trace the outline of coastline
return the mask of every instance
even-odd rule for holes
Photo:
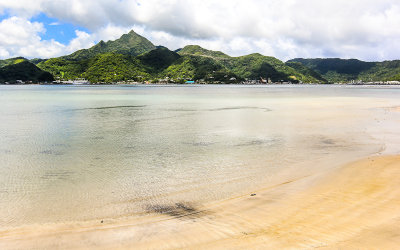
[[[140,248],[144,249],[199,248],[228,248],[232,249],[255,248],[297,248],[308,249],[312,248],[369,249],[392,249],[400,244],[400,199],[400,156],[372,156],[323,173],[294,180],[260,190],[247,195],[209,204],[199,208],[192,208],[188,205],[178,204],[170,212],[159,210],[144,216],[122,220],[110,220],[90,222],[33,226],[0,231],[0,248],[5,249],[49,249],[94,248],[98,249],[111,248],[115,249]]]
[[[283,86],[287,85],[312,86],[335,86],[333,85],[340,86],[369,86],[392,87],[396,87],[400,86],[400,83],[367,83],[369,82],[361,83],[271,83],[267,84],[255,83],[194,83],[190,84],[184,83],[174,83],[170,82],[166,83],[143,83],[137,82],[139,83],[87,83],[83,84],[61,83],[36,83],[14,84],[10,84],[0,83],[0,86],[205,86],[215,85],[218,86],[230,86],[234,85],[243,86]]]

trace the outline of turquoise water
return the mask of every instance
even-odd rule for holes
[[[399,135],[395,128],[399,125],[399,112],[391,111],[391,107],[400,106],[400,88],[333,86],[0,86],[0,228],[31,224],[87,220],[103,218],[117,218],[146,213],[149,207],[180,203],[187,203],[195,206],[241,194],[291,178],[306,176],[352,160],[385,150],[395,153]]]

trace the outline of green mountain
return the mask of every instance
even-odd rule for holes
[[[160,47],[135,57],[129,54],[107,53],[102,53],[88,59],[76,60],[70,60],[63,58],[55,58],[39,63],[38,67],[51,73],[58,78],[65,80],[80,78],[85,78],[91,82],[102,83],[109,83],[132,80],[135,81],[147,81],[156,82],[162,79],[175,82],[183,83],[188,80],[205,80],[209,82],[235,82],[241,78],[230,71],[217,61],[212,58],[208,57],[188,55],[181,55],[164,47]]]
[[[159,72],[167,68],[177,60],[180,58],[180,55],[164,47],[158,47],[158,48],[141,55],[137,57],[144,66],[148,67],[150,71],[155,72]]]
[[[174,52],[162,46],[154,47],[154,45],[149,46],[149,42],[132,31],[115,41],[101,42],[89,49],[77,51],[71,55],[39,62],[38,67],[53,74],[57,78],[64,80],[79,78],[85,78],[92,82],[102,82],[107,83],[132,80],[137,81],[157,81],[161,79],[177,82],[184,82],[188,80],[198,80],[213,83],[223,82],[228,83],[233,83],[247,79],[269,78],[273,81],[310,82],[326,82],[318,73],[300,66],[293,67],[273,57],[264,56],[260,54],[255,54],[239,57],[231,57],[219,51],[208,50],[196,45],[190,45]],[[137,47],[147,48],[147,52],[137,55]],[[141,41],[132,47],[132,40]]]
[[[306,82],[323,83],[327,83],[327,80],[321,76],[321,74],[310,68],[303,65],[303,64],[296,62],[286,62],[285,64],[290,67],[296,70],[296,71],[304,76],[303,81]]]
[[[210,83],[235,83],[245,80],[252,80],[269,79],[274,82],[332,83],[336,82],[365,81],[381,81],[400,80],[400,61],[366,62],[354,59],[345,60],[337,58],[297,59],[290,60],[285,63],[275,57],[265,56],[258,53],[236,57],[232,57],[222,52],[205,49],[197,45],[189,45],[181,49],[173,51],[161,46],[156,47],[150,41],[131,30],[115,41],[101,42],[90,48],[77,51],[70,55],[48,59],[36,59],[28,60],[22,57],[0,60],[1,80],[9,79],[38,81],[40,79],[49,79],[47,71],[54,77],[61,80],[72,80],[78,78],[85,78],[94,83],[107,83],[133,81],[147,81],[154,82],[163,81],[184,83],[188,80],[193,80]]]
[[[170,81],[183,83],[189,80],[212,83],[235,83],[246,79],[250,80],[269,79],[274,82],[294,82],[313,83],[348,82],[353,80],[374,81],[400,80],[400,61],[372,62],[365,62],[355,59],[345,60],[336,58],[322,59],[294,59],[285,63],[275,57],[265,56],[258,53],[236,57],[232,57],[222,52],[205,49],[197,45],[189,45],[181,49],[173,51],[161,46],[156,47],[145,38],[131,31],[115,41],[101,42],[91,48],[78,51],[70,55],[47,60],[39,59],[29,60],[42,70],[50,73],[59,80],[72,80],[78,78],[85,78],[94,83],[109,83],[125,81]],[[14,58],[0,61],[0,66],[9,66],[26,61],[26,58]]]
[[[315,83],[319,82],[322,83],[327,82],[319,74],[311,70],[309,71],[303,69],[299,71],[299,67],[292,67],[273,57],[265,56],[258,53],[237,57],[231,57],[221,52],[208,50],[194,45],[189,45],[178,51],[179,54],[184,55],[188,55],[208,57],[213,59],[230,71],[241,78],[253,79],[268,78],[275,82],[282,81],[289,81],[294,82],[299,81],[311,83]]]
[[[14,60],[14,62],[0,68],[0,83],[6,83],[4,82],[14,83],[18,80],[24,81],[31,81],[35,83],[38,82],[50,82],[54,81],[53,75],[48,72],[42,70],[32,63],[24,59],[19,58],[19,59]]]
[[[135,56],[152,50],[156,48],[150,41],[143,37],[139,35],[132,30],[127,34],[122,35],[119,39],[112,41],[105,42],[101,41],[97,44],[89,49],[85,49],[79,50],[75,52],[70,55],[62,57],[62,59],[71,60],[77,60],[88,59],[102,53],[110,53],[127,54]]]
[[[94,59],[73,60],[69,60],[61,58],[54,58],[38,63],[36,66],[43,70],[51,73],[53,76],[62,80],[67,80],[71,79],[82,78],[83,76],[82,74],[86,71],[89,66],[90,61],[93,61]]]
[[[28,61],[30,61],[30,62],[36,65],[40,63],[41,62],[48,60],[46,59],[35,58]]]
[[[300,63],[304,66],[313,70],[320,74],[330,82],[339,82],[362,81],[366,82],[371,81],[381,81],[400,80],[400,61],[371,62],[362,61],[355,59],[323,58],[309,59],[297,58],[289,61],[287,64],[296,63]]]
[[[363,71],[358,75],[358,79],[366,82],[371,81],[400,81],[400,60],[395,60],[391,61],[387,61],[374,63],[375,65],[369,69]]]
[[[241,80],[239,76],[230,71],[217,61],[215,59],[208,57],[189,55],[182,55],[182,56],[162,72],[162,76],[170,78],[177,82],[184,82],[187,80],[199,80],[206,81],[212,83],[224,82],[227,83],[233,83]]]
[[[229,58],[231,57],[227,55],[222,52],[218,51],[214,51],[205,49],[197,45],[188,45],[183,48],[176,51],[178,54],[183,55],[208,56],[214,58],[214,59],[219,58]]]
[[[0,68],[6,66],[19,63],[25,61],[27,61],[27,59],[23,57],[14,57],[16,58],[11,58],[3,60],[0,60]]]
[[[150,74],[146,70],[146,69],[141,63],[138,59],[130,55],[122,54],[108,53],[98,55],[87,63],[87,67],[81,69],[81,77],[85,78],[91,82],[98,83],[109,83],[132,80],[136,81],[147,80],[150,78]]]

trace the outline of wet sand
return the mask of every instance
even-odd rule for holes
[[[0,231],[0,249],[7,249],[121,249],[170,249],[174,248],[207,249],[246,249],[250,248],[289,249],[309,249],[313,248],[332,249],[396,249],[400,244],[400,156],[375,156],[315,175],[293,180],[250,193],[246,195],[208,204],[202,207],[195,207],[188,204],[175,204],[174,206],[149,208],[149,214],[136,217],[80,223],[39,225]]]

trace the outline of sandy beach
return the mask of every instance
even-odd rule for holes
[[[101,221],[58,225],[52,224],[0,231],[0,249],[85,249],[89,248],[110,249],[168,249],[179,248],[202,249],[206,248],[225,249],[263,248],[278,249],[309,249],[313,248],[332,249],[396,249],[400,244],[400,156],[378,156],[361,160],[324,173],[271,186],[247,195],[209,204],[203,207],[192,207],[188,204],[177,204],[173,207],[159,207],[148,215],[123,220]]]

